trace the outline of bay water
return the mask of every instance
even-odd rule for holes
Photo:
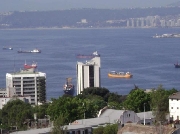
[[[34,29],[12,30],[0,30],[0,48],[0,88],[6,88],[6,73],[16,72],[23,68],[25,61],[30,65],[33,61],[37,62],[38,66],[37,70],[46,73],[47,81],[47,99],[56,98],[63,95],[63,86],[65,83],[67,77],[73,77],[72,81],[76,88],[76,65],[78,60],[84,62],[89,59],[77,59],[76,54],[90,54],[96,51],[101,55],[101,87],[104,87],[110,90],[110,92],[116,92],[123,95],[128,94],[130,90],[134,88],[135,85],[142,89],[147,89],[156,88],[161,84],[166,90],[174,88],[178,90],[180,89],[180,69],[174,67],[174,63],[180,61],[180,38],[152,38],[155,34],[176,33],[180,33],[180,28],[164,28],[130,29],[123,28],[119,29]],[[124,72],[129,71],[133,74],[133,78],[129,79],[116,79],[108,78],[107,74],[110,71],[115,71]],[[18,50],[32,50],[36,48],[40,49],[43,53],[17,53]],[[9,46],[13,47],[13,50],[3,50],[2,47],[9,47]]]

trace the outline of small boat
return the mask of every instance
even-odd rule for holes
[[[108,73],[108,77],[113,78],[131,78],[133,75],[129,72],[124,73],[126,72],[120,72],[112,71]]]
[[[25,61],[24,67],[25,69],[36,68],[37,68],[37,63],[34,62],[30,65],[26,64],[26,63]]]
[[[175,68],[180,68],[180,64],[178,62],[174,64]]]
[[[3,47],[3,50],[13,50],[13,48],[11,47]]]
[[[19,50],[18,53],[41,53],[41,50],[37,49],[34,49],[30,51]]]
[[[88,55],[80,54],[77,55],[77,58],[89,58],[100,57],[100,53],[99,55],[97,51],[96,51],[94,52],[93,53]]]
[[[41,50],[37,49],[33,49],[33,50],[29,52],[33,53],[41,53]]]
[[[73,97],[75,90],[74,85],[71,83],[72,79],[73,78],[66,78],[66,84],[65,82],[63,89],[64,87],[63,91],[64,89],[64,94],[72,95]]]

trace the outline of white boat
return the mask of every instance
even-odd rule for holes
[[[3,50],[13,50],[13,48],[11,47],[3,47]]]
[[[167,34],[157,35],[157,33],[154,37],[153,35],[153,38],[180,38],[180,34],[172,33],[174,34]]]
[[[33,53],[41,53],[41,50],[37,49],[35,49],[29,52]]]

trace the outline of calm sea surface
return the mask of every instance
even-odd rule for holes
[[[6,82],[5,78],[7,73],[18,71],[22,68],[25,61],[30,64],[34,61],[38,63],[38,71],[47,73],[47,99],[56,98],[63,95],[63,85],[67,77],[72,77],[76,87],[76,65],[77,61],[85,61],[85,59],[77,59],[75,54],[90,54],[96,50],[101,56],[101,86],[107,88],[112,92],[116,92],[120,94],[128,94],[130,90],[134,88],[134,84],[143,89],[156,88],[161,84],[166,89],[176,88],[178,91],[180,88],[180,69],[176,69],[173,64],[180,60],[180,38],[162,38],[156,39],[151,37],[156,34],[173,33],[180,33],[180,29],[168,28],[164,29],[79,29],[35,30],[0,30],[0,48],[11,46],[15,49],[13,50],[1,50],[0,57],[0,87],[3,88],[6,86]],[[133,75],[133,79],[109,79],[106,74],[110,71],[130,71]],[[35,48],[39,49],[43,52],[39,54],[17,53],[18,50],[31,50]]]

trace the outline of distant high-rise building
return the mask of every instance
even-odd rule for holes
[[[85,19],[81,19],[81,23],[87,23],[87,20]]]
[[[135,23],[133,18],[132,20],[131,18],[131,21],[132,25],[130,26],[134,27],[135,24],[133,23]]]
[[[46,74],[41,72],[36,72],[34,68],[30,68],[32,69],[21,70],[20,72],[8,73],[6,75],[6,82],[7,96],[12,96],[9,94],[14,94],[18,96],[31,96],[31,104],[36,105],[38,105],[38,103],[42,103],[46,102]]]
[[[141,27],[144,27],[145,25],[144,18],[140,18],[141,23]]]
[[[128,19],[127,22],[127,27],[131,26],[130,25],[129,23],[130,23]]]
[[[81,93],[84,89],[84,88],[93,87],[100,87],[100,66],[101,68],[100,61],[100,55],[99,57],[95,57],[90,60],[91,61],[86,61],[85,63],[79,62],[77,62],[77,95]]]

